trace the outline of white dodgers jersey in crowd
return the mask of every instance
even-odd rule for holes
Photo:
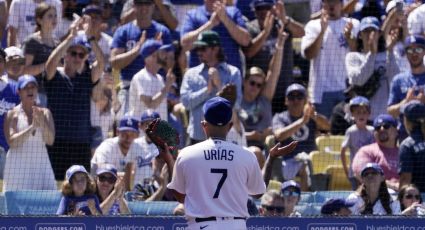
[[[246,149],[235,144],[217,139],[209,139],[200,143],[184,148],[179,154],[176,161],[172,181],[167,187],[185,195],[185,210],[187,218],[200,217],[249,217],[247,208],[248,194],[253,195],[263,194],[266,189],[262,176],[261,171],[254,154]]]

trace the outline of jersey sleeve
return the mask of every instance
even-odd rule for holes
[[[304,55],[305,49],[306,49],[311,46],[318,36],[320,32],[321,28],[320,23],[316,23],[316,20],[311,20],[313,21],[308,22],[305,27],[305,34],[302,38],[301,43],[301,52],[303,57],[305,57],[305,53]]]
[[[112,41],[111,49],[112,48],[121,48],[125,49],[126,47],[126,39],[123,27],[119,27],[114,34]]]
[[[66,197],[62,197],[57,211],[56,214],[59,215],[63,215],[67,214],[65,212],[67,204],[67,200]]]
[[[172,189],[182,194],[186,194],[184,169],[184,165],[182,161],[182,158],[180,157],[182,153],[181,152],[179,156],[178,156],[174,166],[172,178],[171,182],[167,185],[168,190],[169,189]]]
[[[259,195],[265,193],[266,189],[265,183],[262,175],[261,170],[255,156],[253,155],[252,157],[252,161],[248,176],[247,186],[249,194],[252,195]]]
[[[342,148],[346,148],[350,145],[351,139],[351,134],[350,129],[348,129],[345,134],[345,136],[341,146]]]

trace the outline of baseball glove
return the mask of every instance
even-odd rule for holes
[[[217,91],[217,96],[223,97],[224,98],[228,100],[233,105],[234,105],[237,97],[237,92],[236,85],[234,84],[226,84],[218,93]]]
[[[158,118],[150,122],[147,127],[146,132],[147,135],[153,143],[157,146],[160,151],[165,151],[165,142],[168,146],[169,150],[172,155],[176,156],[179,142],[179,136],[177,131],[166,121],[162,120]]]

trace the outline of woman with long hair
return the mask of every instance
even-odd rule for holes
[[[359,187],[358,190],[348,196],[347,201],[355,204],[350,209],[353,215],[395,215],[400,214],[400,205],[399,201],[393,199],[390,194],[387,186],[385,181],[384,172],[378,164],[374,163],[367,163],[363,168],[360,174],[362,183]]]
[[[398,200],[400,201],[400,205],[401,209],[403,215],[417,216],[418,215],[425,215],[425,207],[422,203],[423,201],[419,190],[416,185],[412,184],[407,184],[409,185],[404,185],[400,190],[398,194]]]

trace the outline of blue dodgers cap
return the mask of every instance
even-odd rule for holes
[[[286,95],[287,97],[290,93],[295,91],[303,93],[305,95],[306,95],[306,91],[305,87],[300,84],[296,83],[293,83],[295,84],[291,84],[287,89],[286,91]]]
[[[140,122],[144,122],[153,120],[157,118],[161,118],[160,117],[159,113],[156,112],[151,110],[147,110],[142,114]]]
[[[321,214],[326,215],[331,215],[335,213],[336,212],[340,211],[341,208],[349,208],[353,206],[354,206],[355,203],[353,202],[347,202],[346,200],[342,199],[330,199],[324,203],[321,209]]]
[[[391,115],[387,114],[379,114],[375,119],[373,123],[373,126],[376,128],[386,124],[389,124],[393,126],[393,127],[397,127],[397,122]]]
[[[300,193],[300,185],[296,182],[294,180],[290,180],[288,181],[284,181],[286,182],[282,183],[281,190],[282,192],[287,189],[291,187],[292,187],[299,191]]]
[[[369,107],[370,105],[370,103],[368,99],[362,96],[357,96],[353,98],[352,98],[349,103],[349,107],[351,108],[353,106],[365,106]]]
[[[405,47],[407,47],[411,45],[416,45],[425,46],[425,37],[418,35],[410,35],[412,36],[408,36],[405,40]]]
[[[175,46],[172,44],[166,44],[162,45],[159,49],[162,51],[169,52],[174,52],[175,50]]]
[[[363,168],[361,171],[360,175],[363,177],[365,172],[369,169],[372,169],[377,172],[381,174],[382,175],[384,175],[384,172],[380,165],[376,163],[367,163]]]
[[[251,8],[255,9],[256,7],[265,6],[272,6],[276,3],[275,2],[274,0],[253,0],[250,5],[251,5]]]
[[[27,74],[25,75],[21,75],[23,76],[19,77],[18,82],[18,90],[25,88],[29,83],[34,83],[37,87],[38,85],[37,81],[35,77],[31,75],[27,75]]]
[[[413,121],[417,121],[425,118],[425,105],[423,104],[418,100],[413,100],[409,102],[402,106],[400,110],[403,115],[409,120]]]
[[[112,174],[116,179],[117,177],[117,170],[114,165],[110,164],[101,164],[97,170],[96,171],[96,175],[99,175],[104,173],[108,173]]]
[[[377,30],[380,30],[380,24],[379,20],[376,17],[370,16],[363,18],[360,23],[360,31],[362,31],[368,28],[373,28]]]
[[[89,42],[85,34],[78,34],[73,40],[69,48],[73,47],[78,46],[82,48],[88,53],[91,51],[91,47]]]
[[[86,6],[82,11],[82,12],[84,15],[89,14],[97,14],[101,15],[102,14],[102,10],[99,6],[93,4]]]
[[[80,165],[72,165],[66,172],[66,179],[70,184],[72,176],[77,173],[84,173],[88,175],[88,173],[84,166]]]
[[[159,50],[162,45],[162,43],[156,40],[152,39],[147,39],[143,44],[140,51],[140,54],[142,57],[144,59],[148,57],[154,53],[158,50]]]
[[[232,118],[232,106],[230,102],[226,99],[218,96],[207,100],[203,106],[203,112],[205,120],[209,123],[216,126],[223,126],[229,123]]]
[[[139,132],[138,125],[138,120],[130,116],[125,116],[120,120],[118,130],[121,131],[133,131],[138,133]]]

